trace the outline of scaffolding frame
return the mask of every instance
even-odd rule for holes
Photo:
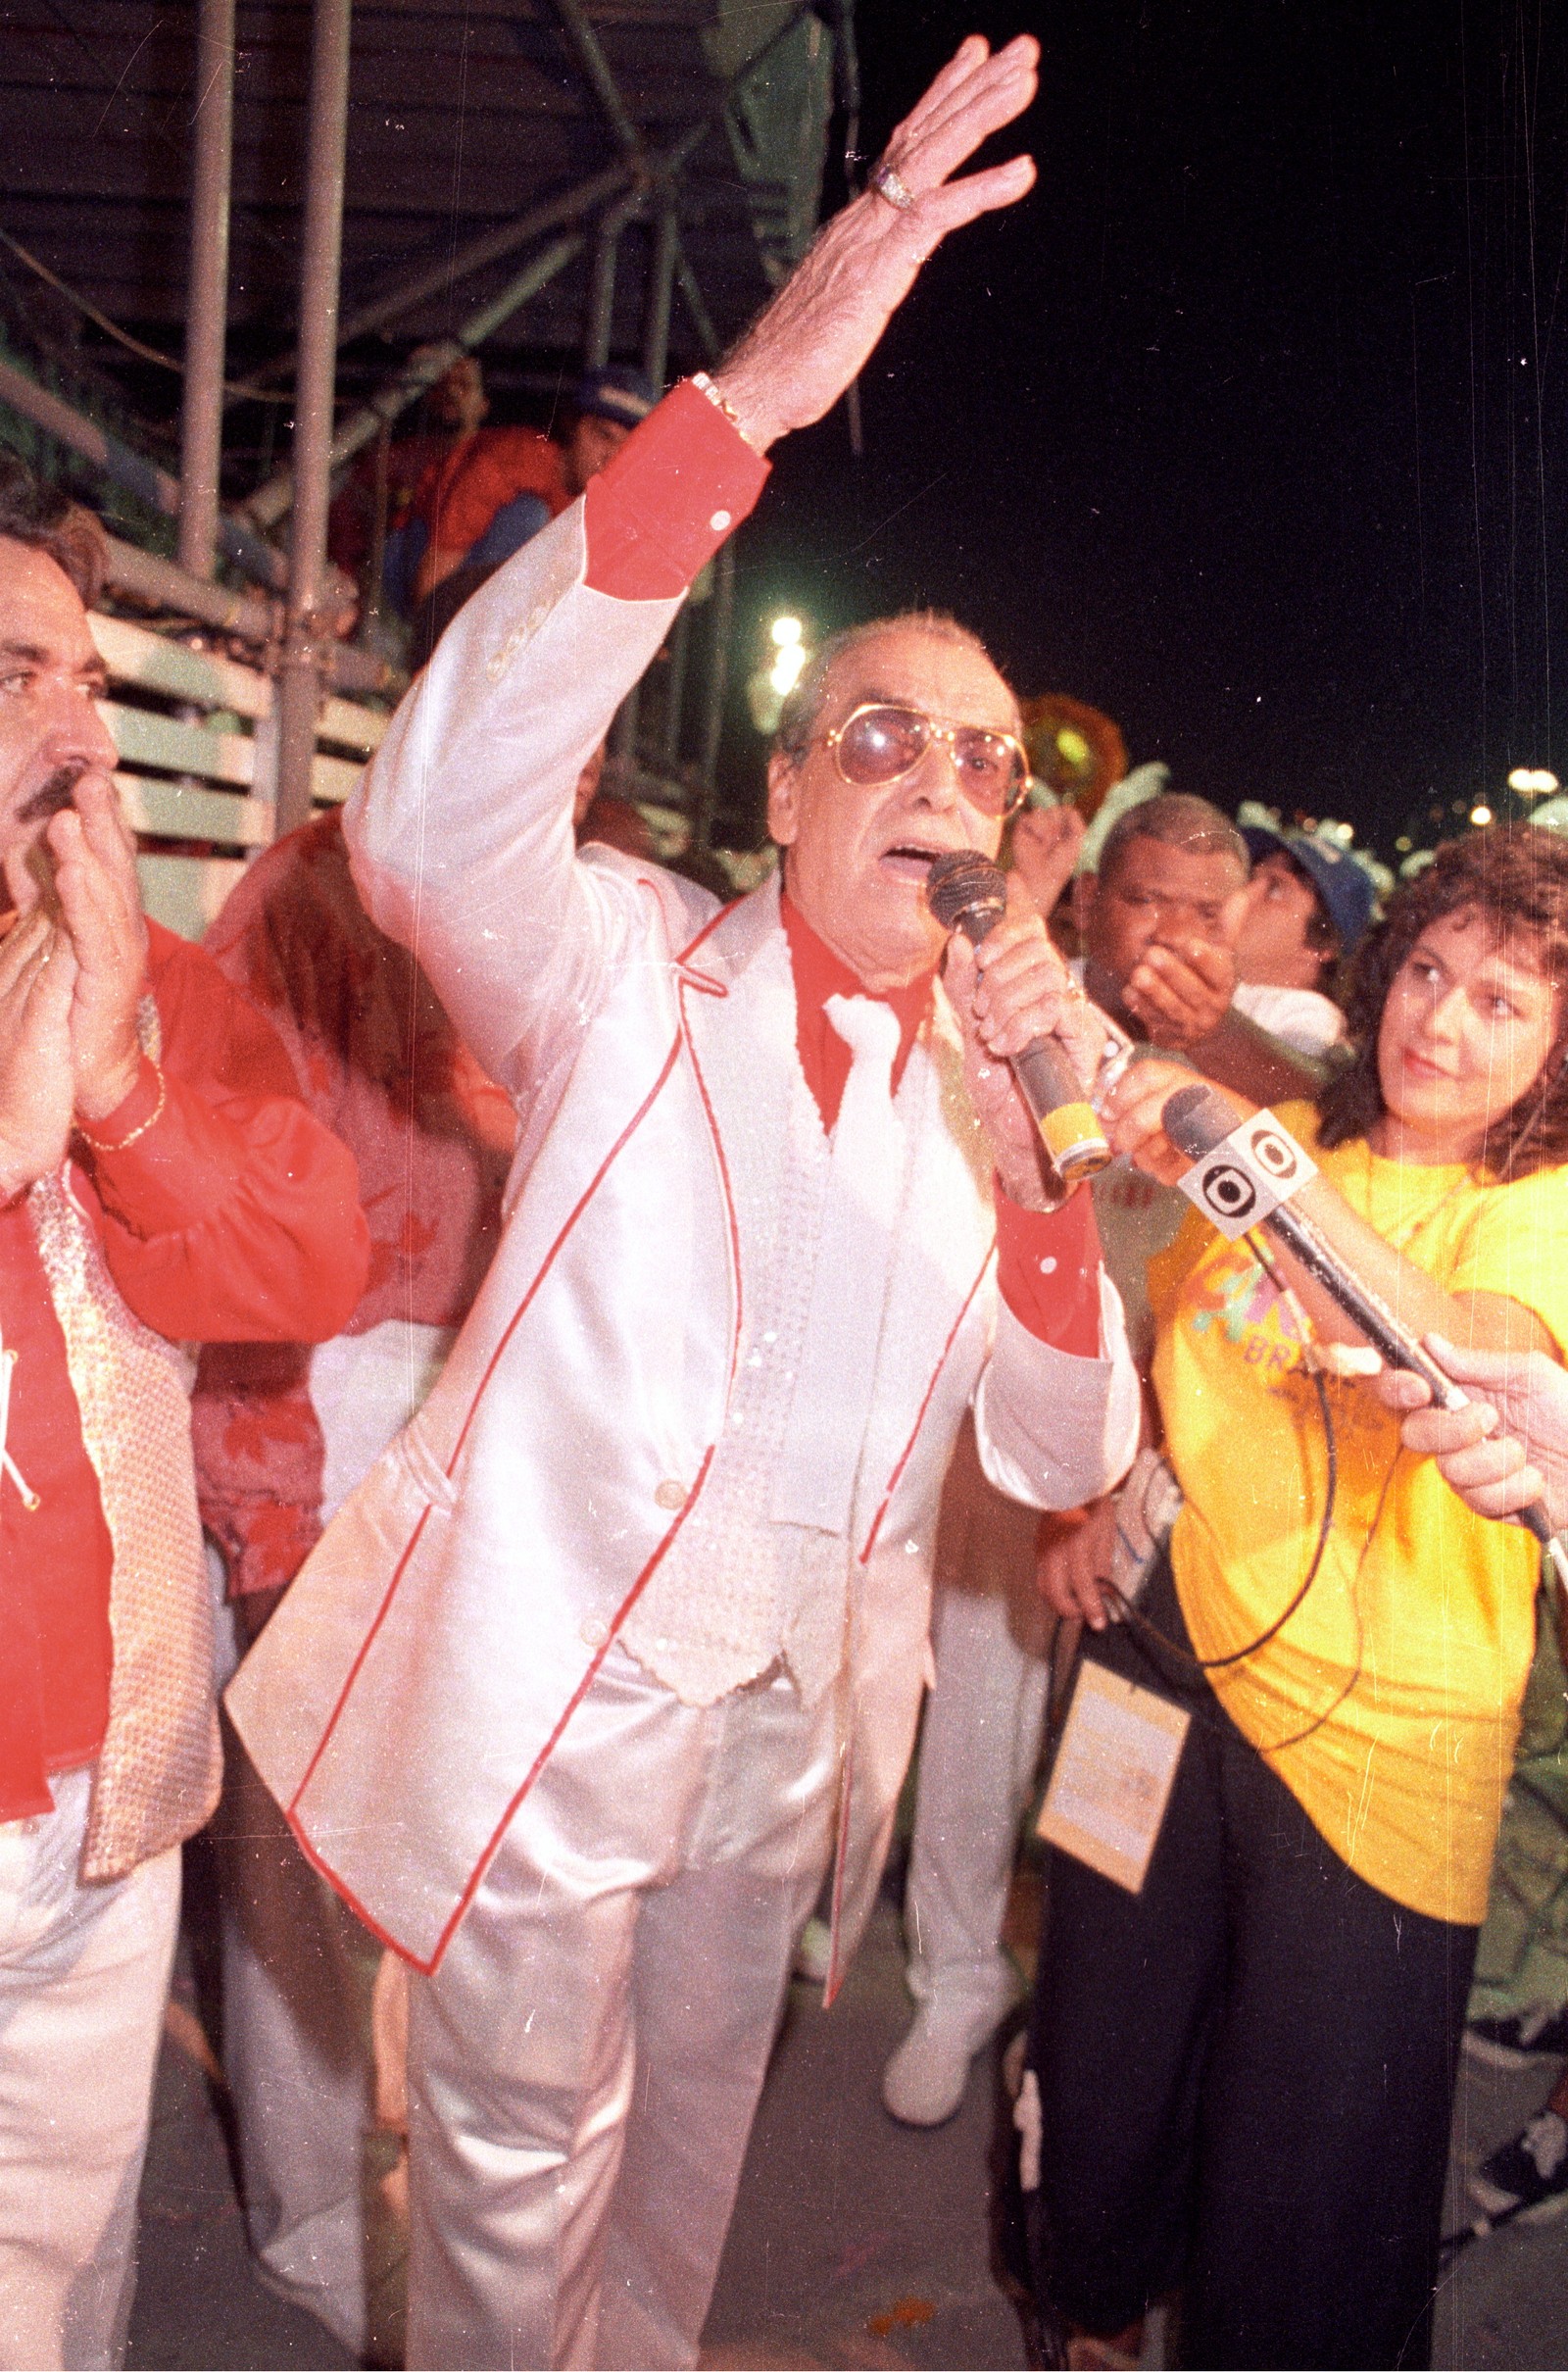
[[[700,117],[665,146],[652,145],[637,124],[583,0],[542,0],[568,67],[619,151],[617,160],[469,240],[339,318],[353,0],[312,0],[297,343],[235,389],[224,382],[235,85],[235,0],[199,0],[193,38],[192,189],[178,480],[23,371],[0,360],[0,399],[177,525],[177,564],[110,538],[109,583],[122,592],[202,621],[250,645],[277,687],[275,831],[282,833],[309,818],[318,717],[331,691],[389,696],[401,681],[374,652],[338,641],[334,629],[351,588],[326,558],[327,514],[335,479],[463,355],[478,349],[587,249],[592,254],[579,345],[585,369],[610,360],[629,230],[648,251],[642,265],[640,361],[657,387],[663,384],[677,301],[704,361],[717,360],[718,336],[683,236],[682,202],[693,160],[713,133],[741,146],[737,123],[747,84],[814,11],[798,0]],[[614,744],[630,787],[685,809],[696,840],[705,840],[714,801],[734,592],[734,554],[724,547],[698,609],[681,613],[647,729],[636,690],[615,721]],[[421,306],[514,256],[519,268],[450,335],[418,347],[339,423],[336,363],[345,346],[369,333],[393,331]],[[289,458],[233,512],[220,504],[225,411],[235,399],[294,379],[293,433]],[[753,213],[764,282],[781,274]],[[254,588],[237,592],[216,579],[220,556]],[[270,538],[287,520],[287,556]]]

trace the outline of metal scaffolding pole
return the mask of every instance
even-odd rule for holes
[[[643,195],[639,188],[606,209],[600,220],[595,243],[584,347],[584,368],[590,371],[602,368],[610,361],[619,244],[622,233],[643,208]]]
[[[181,492],[176,480],[12,364],[0,362],[0,400],[150,507],[170,518],[178,518]],[[241,521],[220,514],[217,534],[224,555],[256,582],[281,587],[286,571],[282,557]]]
[[[713,124],[723,122],[728,101],[700,124],[662,158],[651,156],[622,99],[601,42],[578,0],[551,0],[582,72],[627,157],[641,170],[645,183],[661,186],[667,206],[679,169]],[[716,359],[719,347],[693,272],[679,241],[678,224],[674,230],[674,266],[707,360]],[[608,344],[604,353],[590,358],[590,365],[608,360]]]
[[[705,361],[714,364],[719,358],[721,349],[717,334],[688,260],[682,251],[677,250],[675,270],[676,279],[696,330]]]
[[[106,539],[108,563],[105,572],[106,585],[155,607],[199,619],[261,648],[275,640],[281,621],[279,604],[264,595],[240,593],[209,579],[199,578],[164,559],[110,534]]]
[[[315,0],[301,288],[301,323],[293,451],[294,501],[284,648],[277,680],[277,779],[274,828],[280,835],[309,819],[318,710],[321,687],[321,643],[329,638],[328,622],[322,617],[340,274],[352,0]]]
[[[281,605],[264,595],[239,593],[214,581],[196,578],[172,563],[109,535],[106,584],[157,609],[201,621],[263,649],[277,641],[282,626]],[[335,691],[394,695],[402,690],[406,678],[373,654],[341,644],[332,646],[323,658],[326,679]]]
[[[225,344],[234,74],[235,0],[201,0],[196,46],[196,101],[191,237],[181,433],[181,462],[178,556],[180,566],[199,579],[214,575],[222,424],[222,383]]]
[[[642,169],[645,184],[659,190],[659,212],[646,293],[643,327],[643,367],[657,389],[662,387],[667,366],[672,291],[677,273],[708,360],[716,355],[716,339],[680,242],[674,171],[649,156],[639,131],[622,99],[601,42],[578,0],[551,0],[583,74],[624,152]],[[602,367],[610,355],[617,244],[626,218],[624,201],[602,217],[589,312],[586,357],[588,368]],[[618,711],[612,732],[612,748],[629,777],[635,774],[641,688],[634,686]],[[669,689],[672,702],[679,702],[680,687],[672,667]],[[679,736],[678,711],[673,731]]]
[[[339,350],[360,337],[388,326],[433,294],[448,294],[459,283],[551,230],[576,222],[620,192],[634,176],[635,167],[628,160],[609,167],[578,185],[479,235],[437,263],[421,268],[341,321],[338,331]],[[253,371],[245,387],[259,389],[290,374],[298,357],[292,350]],[[707,132],[705,124],[678,145],[684,155]]]
[[[639,157],[644,153],[640,134],[625,107],[597,35],[577,0],[553,0],[553,5],[576,56],[583,73],[626,154]]]
[[[643,367],[657,393],[662,391],[667,364],[672,295],[679,240],[678,218],[672,197],[662,207],[658,219],[644,312]]]
[[[692,614],[689,604],[682,607],[673,623],[668,643],[669,655],[666,696],[662,727],[660,754],[665,771],[673,775],[679,764],[684,692],[690,645]]]

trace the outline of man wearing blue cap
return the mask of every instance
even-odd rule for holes
[[[525,425],[483,427],[487,408],[477,360],[468,356],[450,372],[459,433],[445,457],[430,466],[415,496],[415,513],[428,536],[415,576],[415,664],[421,666],[454,614],[491,574],[575,499],[617,451],[658,399],[655,388],[640,370],[610,365],[585,372],[573,392],[571,425],[564,443]]]
[[[1370,875],[1349,852],[1325,838],[1303,832],[1285,834],[1261,825],[1243,825],[1242,834],[1252,862],[1243,919],[1234,945],[1238,976],[1246,984],[1245,1005],[1250,1016],[1276,1035],[1293,1036],[1290,1024],[1305,997],[1316,1007],[1330,1005],[1329,991],[1341,965],[1353,954],[1373,918],[1377,891]],[[1330,1042],[1344,1033],[1339,1025],[1326,1033]]]

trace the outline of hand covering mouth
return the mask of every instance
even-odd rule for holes
[[[79,765],[57,767],[39,788],[24,801],[17,813],[20,822],[45,821],[74,805],[74,788],[87,768]]]

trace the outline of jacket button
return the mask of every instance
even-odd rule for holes
[[[685,1507],[688,1495],[686,1486],[677,1479],[665,1479],[658,1485],[654,1494],[657,1505],[663,1510],[678,1511]]]
[[[584,1645],[595,1650],[605,1645],[610,1636],[610,1625],[601,1618],[590,1616],[584,1620],[580,1627],[579,1636]]]

